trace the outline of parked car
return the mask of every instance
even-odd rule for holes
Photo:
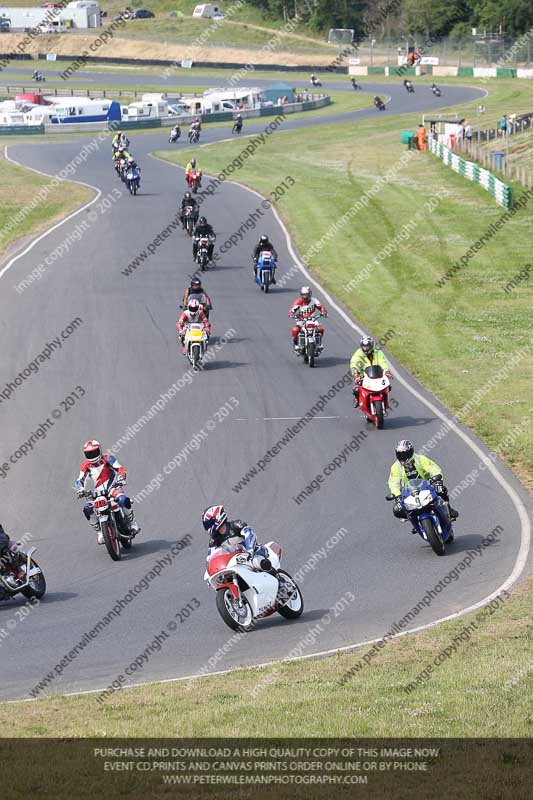
[[[154,18],[155,14],[151,11],[144,9],[140,8],[138,9],[133,9],[131,16],[131,19],[141,19]]]
[[[0,19],[0,33],[9,33],[10,31],[10,20],[6,19]]]

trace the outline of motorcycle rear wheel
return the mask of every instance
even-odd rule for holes
[[[30,580],[30,585],[21,590],[22,595],[29,599],[33,598],[40,599],[43,597],[46,591],[46,581],[43,573],[41,573]],[[32,567],[38,567],[38,564],[32,559],[30,563]]]
[[[428,542],[435,553],[440,556],[445,555],[445,547],[441,537],[432,519],[427,517],[419,521],[426,535]]]
[[[112,560],[119,561],[121,557],[120,543],[116,535],[114,527],[108,520],[101,521],[101,530],[108,553]]]
[[[287,603],[277,608],[278,613],[286,619],[296,619],[302,615],[304,608],[304,604],[303,597],[299,588],[295,581],[288,573],[283,570],[278,570],[278,576],[283,576],[283,582],[292,586],[296,591],[295,596]]]
[[[254,620],[252,610],[246,598],[242,597],[244,606],[243,613],[238,614],[238,610],[235,606],[232,593],[228,588],[223,588],[216,591],[216,602],[217,608],[224,622],[234,631],[245,632],[249,631],[253,625]]]

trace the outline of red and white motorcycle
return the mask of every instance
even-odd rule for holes
[[[281,546],[274,541],[263,545],[268,557],[254,556],[245,550],[238,550],[227,553],[218,547],[210,556],[204,578],[209,585],[216,591],[216,606],[223,620],[233,630],[245,632],[252,628],[256,620],[278,613],[287,619],[295,619],[302,614],[304,607],[303,597],[294,579],[286,572],[279,569],[282,551]]]
[[[372,422],[379,429],[383,429],[384,423],[384,417],[389,409],[390,380],[388,376],[384,371],[382,367],[377,365],[372,365],[365,368],[363,378],[359,390],[359,405],[360,409],[368,421]]]

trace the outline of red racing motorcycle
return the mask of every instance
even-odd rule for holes
[[[201,185],[202,171],[196,169],[192,169],[188,172],[187,179],[188,185],[193,193],[197,193]]]
[[[374,424],[379,429],[383,429],[384,423],[384,417],[389,409],[390,380],[381,366],[376,365],[372,365],[365,368],[362,383],[359,389],[359,406],[366,419]]]

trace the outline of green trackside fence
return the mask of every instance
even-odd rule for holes
[[[107,126],[111,129],[118,127],[125,130],[137,128],[161,128],[161,118],[157,117],[158,118],[134,119],[115,121],[109,121]]]
[[[513,206],[512,188],[505,184],[488,170],[475,163],[462,158],[445,145],[437,142],[438,141],[430,137],[429,142],[429,150],[455,171],[469,180],[476,182],[490,193],[495,199],[497,203],[507,209]]]
[[[0,135],[18,135],[41,134],[45,134],[45,128],[43,124],[39,125],[4,125],[0,126]]]

